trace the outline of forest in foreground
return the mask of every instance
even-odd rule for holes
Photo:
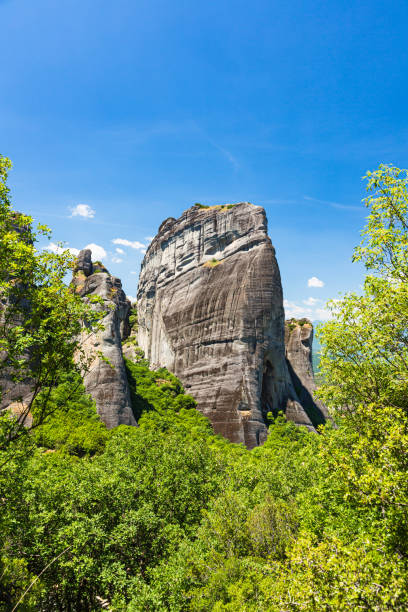
[[[275,415],[265,444],[250,451],[213,434],[209,421],[199,413],[177,379],[165,369],[152,371],[141,354],[126,365],[138,427],[121,426],[109,431],[100,420],[90,397],[84,393],[80,373],[88,366],[78,338],[85,322],[89,331],[101,325],[96,314],[64,282],[74,262],[68,251],[52,253],[36,249],[37,239],[50,231],[42,226],[34,229],[30,218],[13,212],[6,181],[11,162],[0,156],[0,290],[1,296],[0,375],[17,384],[35,380],[34,400],[18,412],[3,411],[0,422],[0,610],[41,611],[208,611],[277,611],[406,610],[408,606],[408,208],[407,171],[385,165],[367,175],[367,222],[353,257],[365,264],[367,273],[361,294],[350,293],[332,303],[332,319],[320,327],[322,383],[318,394],[332,410],[332,419],[316,435],[285,421],[283,414]]]

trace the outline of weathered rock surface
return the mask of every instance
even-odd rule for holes
[[[317,388],[314,377],[312,361],[313,326],[310,320],[304,318],[298,320],[292,319],[285,321],[285,339],[286,355],[289,371],[298,397],[302,405],[306,410],[314,425],[317,426],[324,423],[329,416],[327,408],[314,394]]]
[[[107,426],[111,428],[121,424],[136,425],[131,406],[130,395],[121,348],[121,335],[126,333],[127,316],[130,308],[130,303],[123,291],[120,279],[111,276],[106,268],[98,262],[92,263],[90,250],[82,250],[78,256],[72,284],[81,297],[98,296],[103,300],[103,304],[95,304],[93,307],[106,313],[101,321],[105,329],[87,337],[84,345],[87,353],[93,357],[90,369],[84,376],[84,385],[86,390],[95,400],[98,413]],[[108,364],[99,356],[98,352],[108,359]]]
[[[291,380],[285,357],[284,334],[284,316],[281,281],[274,249],[267,234],[267,222],[264,208],[243,202],[232,207],[189,208],[178,220],[171,218],[163,222],[148,249],[142,264],[138,290],[138,341],[153,367],[165,366],[181,379],[186,389],[198,402],[198,407],[212,422],[215,432],[250,448],[262,443],[266,437],[266,416],[269,411],[284,411],[288,419],[312,429],[312,423],[299,401]]]
[[[136,361],[144,356],[143,352],[138,345],[137,339],[138,333],[137,310],[136,303],[130,303],[130,308],[124,324],[122,335],[122,353],[125,358],[132,361]]]

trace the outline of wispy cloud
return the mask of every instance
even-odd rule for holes
[[[312,297],[308,297],[307,299],[303,300],[302,299],[304,305],[310,306],[314,306],[321,301],[320,299]]]
[[[118,245],[126,246],[136,250],[142,250],[146,248],[146,245],[138,241],[131,241],[127,239],[120,238],[116,238],[112,240],[112,243]]]
[[[300,203],[296,200],[290,199],[273,198],[271,199],[258,199],[262,204],[273,205],[294,205]]]
[[[98,130],[98,134],[119,140],[134,145],[140,145],[146,143],[159,137],[168,137],[197,132],[197,125],[194,120],[190,120],[178,122],[168,121],[156,121],[150,125],[142,125],[131,123],[118,125],[114,127],[106,129]]]
[[[207,142],[225,158],[235,171],[239,169],[241,165],[239,161],[231,151],[217,142],[206,133],[205,129],[200,126],[198,122],[193,119],[179,122],[165,121],[159,121],[148,126],[135,124],[121,125],[116,126],[107,130],[99,130],[98,132],[102,137],[109,136],[110,139],[118,139],[122,142],[134,146],[143,146],[157,139],[171,139],[182,135],[194,140],[194,146],[189,148],[188,152],[171,152],[172,157],[176,154],[186,155],[190,156],[197,155],[198,148],[202,148],[203,142]]]
[[[305,317],[308,318],[312,318],[313,314],[312,308],[297,304],[294,302],[284,299],[285,318],[301,318]]]
[[[331,316],[331,312],[321,307],[314,308],[316,307],[307,306],[303,305],[308,301],[303,299],[303,304],[299,304],[295,302],[284,299],[285,319],[294,318],[307,318],[313,321],[327,321]]]
[[[304,199],[308,201],[318,203],[316,204],[321,204],[332,207],[333,208],[347,210],[352,210],[361,211],[363,210],[363,206],[352,205],[348,205],[336,202],[324,200],[308,196],[303,196]]]
[[[229,150],[224,147],[220,145],[210,137],[202,130],[200,130],[205,138],[208,142],[210,144],[218,151],[222,154],[225,159],[229,162],[235,171],[239,170],[241,166],[238,160]]]
[[[314,316],[314,320],[322,321],[326,321],[330,319],[332,315],[330,311],[324,308],[316,308],[315,311]]]

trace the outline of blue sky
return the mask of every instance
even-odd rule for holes
[[[270,235],[277,251],[288,313],[321,318],[325,300],[361,285],[362,269],[350,260],[364,221],[362,175],[382,162],[408,167],[407,76],[408,72],[407,1],[245,1],[115,0],[0,0],[2,39],[0,114],[0,151],[15,162],[10,181],[15,207],[52,226],[54,239],[79,249],[91,243],[103,248],[105,265],[121,279],[128,294],[135,296],[143,248],[166,216],[177,216],[194,202],[213,203],[249,201],[266,207]],[[313,276],[322,281],[324,286],[307,286]]]

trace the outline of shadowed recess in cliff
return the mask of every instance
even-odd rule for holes
[[[317,388],[314,377],[312,353],[313,333],[313,326],[310,320],[305,318],[297,320],[293,318],[285,322],[285,340],[287,364],[295,390],[301,403],[315,427],[325,423],[329,415],[327,408],[319,399],[315,397],[315,392]]]

